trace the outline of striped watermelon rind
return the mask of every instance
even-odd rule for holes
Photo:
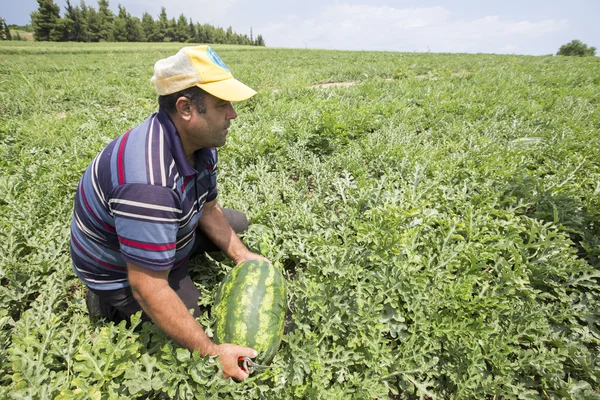
[[[217,344],[230,343],[255,349],[259,354],[256,360],[259,364],[267,364],[272,361],[283,337],[285,319],[287,308],[287,291],[284,277],[278,269],[268,262],[261,260],[251,260],[235,266],[228,274],[218,290],[213,309],[215,320],[214,339]]]

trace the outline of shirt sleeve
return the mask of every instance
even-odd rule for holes
[[[122,258],[126,261],[153,270],[168,270],[173,266],[177,244],[177,235],[182,213],[180,199],[174,191],[166,187],[137,183],[117,186],[110,194],[109,206],[114,218]]]

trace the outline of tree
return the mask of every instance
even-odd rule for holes
[[[67,0],[65,8],[64,25],[65,31],[64,40],[73,41],[86,41],[88,36],[87,29],[87,22],[81,9],[77,6],[72,6],[69,0]]]
[[[138,17],[133,17],[127,12],[126,26],[127,36],[127,42],[141,42],[146,41],[146,36],[144,32],[142,27],[141,22]]]
[[[242,34],[242,39],[243,39],[241,44],[246,45],[251,45],[253,44],[249,37],[245,34],[243,36]]]
[[[55,4],[53,0],[37,0],[39,6],[38,10],[31,13],[32,24],[34,29],[34,38],[38,41],[50,41],[52,31],[56,28],[60,15],[59,16],[60,7]]]
[[[174,40],[180,42],[187,42],[191,39],[189,33],[190,35],[187,18],[182,13],[178,19],[176,25],[174,29]]]
[[[198,23],[196,23],[196,35],[195,42],[198,43],[208,43],[206,27],[205,26]]]
[[[142,29],[147,41],[152,42],[158,42],[162,41],[162,37],[160,35],[159,29],[157,25],[154,21],[152,16],[148,12],[144,12],[141,22]]]
[[[226,43],[226,34],[222,27],[215,27],[213,31],[213,40],[211,43],[223,44]]]
[[[189,33],[189,38],[188,42],[194,42],[196,39],[197,34],[195,26],[193,23],[192,19],[190,18],[188,27]]]
[[[118,5],[118,14],[113,13],[109,8],[109,0],[98,0],[98,10],[91,6],[87,6],[84,0],[80,0],[80,6],[73,6],[70,0],[66,0],[65,13],[62,19],[59,14],[60,8],[53,0],[37,0],[40,8],[30,14],[32,22],[25,31],[33,32],[36,40],[43,41],[126,42],[150,41],[155,42],[170,42],[223,43],[243,45],[256,45],[265,46],[261,34],[254,41],[251,27],[249,39],[247,35],[235,33],[231,26],[225,29],[207,24],[195,23],[182,13],[177,20],[174,18],[168,19],[165,7],[161,7],[161,12],[156,21],[145,11],[141,19],[130,15],[122,5]],[[4,19],[0,18],[0,40],[11,39],[10,32]]]
[[[139,18],[130,16],[132,15],[127,12],[125,7],[119,4],[118,6],[119,12],[114,22],[114,28],[113,32],[115,41],[120,42],[138,42],[145,41],[147,38],[143,25]]]
[[[177,22],[173,16],[168,22],[167,28],[165,33],[165,37],[164,41],[169,42],[173,42],[177,41]]]
[[[83,0],[82,0],[81,5],[82,11],[85,17],[87,25],[86,40],[88,42],[99,42],[101,38],[101,34],[102,28],[99,17],[98,13],[95,8],[91,6],[87,6]]]
[[[156,41],[168,41],[167,36],[168,31],[169,27],[169,21],[167,15],[165,7],[161,7],[161,14],[160,12],[159,18],[157,22],[158,29],[158,33],[157,35],[160,39]]]
[[[231,26],[229,26],[226,31],[225,38],[225,43],[229,44],[233,44],[235,42],[234,38],[234,34]]]
[[[127,13],[125,7],[121,5],[118,5],[119,12],[114,22],[114,40],[118,42],[127,42]]]
[[[0,18],[0,40],[12,40],[12,38],[9,27],[8,26],[3,18]]]
[[[255,44],[257,46],[265,46],[265,43],[263,38],[262,35],[259,34],[256,39]]]
[[[566,44],[562,45],[556,55],[569,56],[581,56],[579,57],[588,56],[595,56],[596,51],[596,47],[589,47],[581,41],[577,40],[573,40]]]
[[[103,41],[110,42],[114,41],[114,34],[113,30],[115,17],[113,12],[109,8],[109,0],[98,0],[98,24],[100,29],[99,36],[99,40]]]
[[[71,30],[72,29],[73,21],[68,18],[59,18],[50,33],[50,41],[59,42],[68,41]]]

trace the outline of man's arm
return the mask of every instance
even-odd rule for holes
[[[239,381],[247,378],[248,374],[238,366],[238,357],[247,356],[253,358],[257,356],[257,352],[249,348],[228,344],[217,345],[213,343],[186,308],[183,302],[168,284],[168,277],[169,271],[153,271],[127,262],[128,272],[128,277],[134,297],[140,304],[144,311],[160,329],[181,346],[191,351],[199,349],[201,355],[217,356],[223,367],[223,374],[226,378],[231,377]]]
[[[216,200],[204,204],[203,211],[198,223],[199,227],[205,235],[227,255],[230,259],[234,261],[236,265],[245,261],[252,260],[261,260],[270,261],[264,257],[249,251],[239,238],[228,222]]]

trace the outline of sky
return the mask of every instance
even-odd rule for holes
[[[600,0],[571,0],[567,1],[549,0],[436,0],[408,1],[396,0],[212,0],[109,0],[110,7],[116,14],[119,3],[133,16],[141,17],[146,11],[156,19],[163,5],[169,18],[177,18],[182,14],[196,22],[205,23],[224,28],[231,26],[236,33],[262,35],[268,47],[416,52],[521,54],[530,55],[556,54],[561,45],[577,39],[600,50]],[[10,24],[24,25],[30,23],[30,13],[38,8],[37,0],[0,0],[0,16]],[[54,0],[60,7],[63,16],[66,0]],[[87,0],[87,4],[97,9],[97,0]],[[79,4],[79,0],[71,0],[72,4]]]

